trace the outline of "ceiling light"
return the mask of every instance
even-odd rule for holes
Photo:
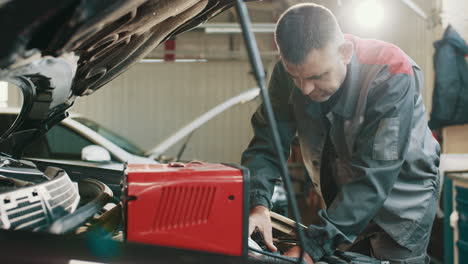
[[[358,23],[361,27],[374,28],[379,25],[382,21],[383,15],[383,9],[380,1],[374,0],[363,0],[358,2],[360,3],[356,6],[355,11],[356,18]]]

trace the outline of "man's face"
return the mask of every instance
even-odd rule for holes
[[[315,49],[309,52],[303,64],[297,65],[289,63],[286,60],[282,59],[283,64],[287,72],[294,81],[295,85],[301,90],[303,94],[307,96],[312,100],[316,102],[323,102],[329,99],[339,88],[343,82],[346,76],[347,70],[346,66],[349,62],[352,55],[352,44],[351,47],[351,55],[348,53],[350,48],[344,46],[350,43],[347,43],[343,45],[338,45],[330,44],[324,48],[319,50]]]

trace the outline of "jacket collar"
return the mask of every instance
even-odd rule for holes
[[[333,112],[341,116],[345,119],[349,119],[353,117],[355,113],[356,106],[360,92],[359,81],[359,70],[360,66],[356,54],[354,54],[350,62],[347,66],[347,72],[346,77],[343,83],[339,89],[343,89],[342,93],[338,99],[335,105],[332,109]]]

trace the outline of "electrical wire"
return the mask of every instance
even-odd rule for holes
[[[183,154],[192,136],[194,131],[192,132],[187,136],[186,140],[180,149],[176,157],[176,161],[180,161],[181,157]]]
[[[251,247],[249,247],[249,250],[253,251],[257,253],[271,257],[282,260],[292,263],[303,263],[300,259],[292,258],[294,257],[289,257],[272,253],[270,252],[265,251],[256,249]]]

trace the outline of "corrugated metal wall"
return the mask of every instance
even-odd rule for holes
[[[468,41],[468,15],[467,17],[468,9],[468,1],[452,0],[444,0],[443,11],[442,15],[444,24],[444,26],[451,24],[461,35],[464,39]]]
[[[432,103],[432,99],[434,74],[433,67],[432,58],[434,51],[433,45],[434,37],[434,32],[438,29],[432,27],[429,22],[417,15],[414,11],[410,10],[407,6],[400,2],[399,8],[402,8],[401,12],[398,12],[390,17],[391,23],[386,27],[390,31],[387,38],[405,51],[420,67],[424,75],[424,88],[422,92],[424,101],[427,109],[427,113],[430,114]],[[435,7],[430,5],[431,1],[423,0],[413,1],[418,4],[424,10],[426,14],[431,14],[431,9]],[[382,36],[385,34],[381,34],[383,39],[386,39]]]
[[[173,132],[201,114],[230,97],[255,86],[253,78],[249,76],[250,68],[246,62],[198,62],[194,63],[140,63],[124,74],[92,95],[79,99],[72,111],[81,113],[97,121],[131,139],[145,149],[150,149],[157,143],[168,137]],[[241,152],[246,146],[251,135],[249,119],[258,102],[254,102],[234,107],[212,120],[196,132],[191,139],[183,158],[196,158],[209,161],[239,162]],[[167,154],[176,155],[179,144]]]
[[[379,1],[383,6],[384,10],[381,23],[373,27],[365,27],[357,24],[353,8],[341,9],[338,15],[338,19],[344,31],[358,36],[364,38],[375,38],[395,44],[411,57],[421,68],[424,75],[424,82],[423,99],[429,114],[431,107],[433,84],[434,79],[432,62],[433,49],[432,44],[436,36],[433,32],[437,31],[437,27],[431,27],[430,24],[420,17],[401,1]],[[437,8],[437,0],[416,0],[413,2],[423,9],[425,13],[430,14],[433,10]],[[360,1],[354,1],[347,4],[354,4]]]
[[[8,84],[8,106],[11,107],[21,107],[23,99],[20,91],[19,88],[14,85],[10,84]]]

